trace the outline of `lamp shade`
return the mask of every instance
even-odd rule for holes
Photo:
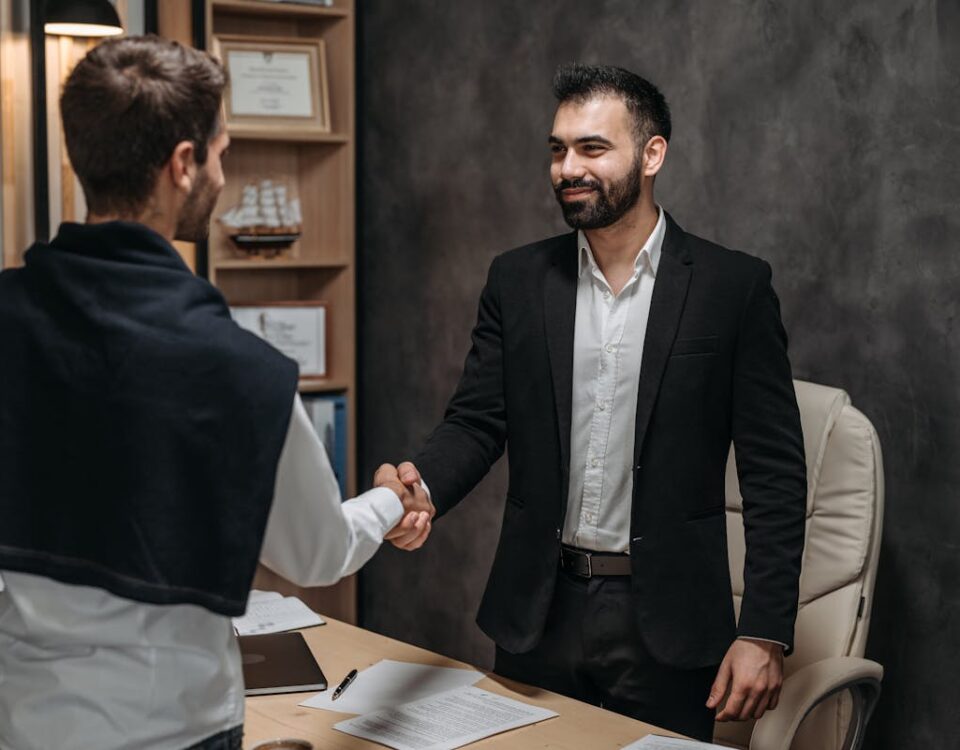
[[[46,33],[67,36],[98,37],[120,35],[123,31],[117,11],[109,0],[47,0],[44,29]]]

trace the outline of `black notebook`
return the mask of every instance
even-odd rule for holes
[[[241,653],[246,696],[295,692],[320,691],[327,689],[327,680],[299,631],[273,634],[244,636],[238,637]]]

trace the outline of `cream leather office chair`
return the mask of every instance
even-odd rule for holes
[[[802,423],[808,473],[807,521],[794,652],[785,662],[785,679],[778,708],[756,722],[716,724],[715,742],[751,750],[855,750],[861,746],[865,727],[879,694],[883,670],[879,664],[862,658],[869,628],[882,524],[884,489],[881,449],[872,423],[850,404],[849,396],[842,390],[795,380]],[[742,504],[731,450],[726,487],[730,572],[738,614],[743,588],[744,536],[741,514]]]

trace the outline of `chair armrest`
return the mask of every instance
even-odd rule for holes
[[[814,707],[833,694],[849,689],[855,701],[850,730],[855,733],[854,740],[849,746],[856,749],[862,741],[862,734],[879,694],[883,671],[881,664],[858,657],[831,657],[803,667],[784,680],[777,709],[766,713],[755,725],[749,746],[750,750],[789,750],[795,734],[801,722]]]

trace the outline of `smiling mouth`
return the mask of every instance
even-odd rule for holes
[[[566,200],[574,200],[583,198],[595,192],[595,188],[569,188],[561,191],[562,197]]]

